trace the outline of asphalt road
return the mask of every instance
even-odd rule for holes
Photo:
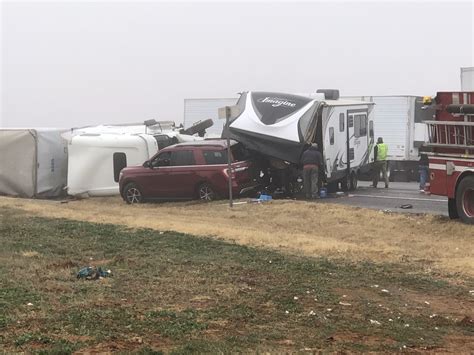
[[[378,188],[370,187],[370,182],[359,181],[359,186],[356,191],[346,194],[331,194],[325,199],[318,200],[318,202],[323,202],[337,203],[380,210],[389,210],[393,212],[416,213],[422,213],[442,215],[448,216],[447,202],[447,198],[442,196],[430,195],[424,194],[419,192],[418,182],[391,182],[389,188],[384,188],[384,184],[380,182]],[[412,208],[403,209],[399,206],[410,204]]]

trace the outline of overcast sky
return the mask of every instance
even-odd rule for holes
[[[243,90],[268,90],[286,92],[313,92],[319,88],[339,88],[342,95],[434,95],[436,91],[460,89],[460,67],[473,66],[474,48],[473,2],[354,2],[189,2],[39,2],[3,1],[1,5],[1,107],[0,127],[74,127],[91,124],[133,122],[149,119],[183,121],[183,98],[232,97]]]

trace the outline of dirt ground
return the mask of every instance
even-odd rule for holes
[[[311,203],[302,201],[278,200],[262,204],[252,203],[237,204],[231,210],[224,200],[211,203],[190,202],[172,203],[150,203],[128,206],[119,197],[76,200],[67,202],[0,197],[0,206],[18,208],[45,217],[55,217],[93,222],[117,224],[132,227],[144,227],[159,230],[169,230],[203,236],[211,236],[245,245],[271,248],[288,253],[310,256],[322,256],[379,262],[408,262],[418,264],[426,270],[452,276],[456,274],[470,277],[474,277],[474,227],[439,216],[392,214],[367,209],[328,204]]]

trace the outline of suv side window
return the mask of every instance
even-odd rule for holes
[[[164,153],[160,153],[151,163],[152,167],[166,166],[170,166],[171,152],[162,152]]]
[[[195,163],[194,154],[192,150],[178,150],[176,151],[172,151],[171,153],[170,166],[182,166],[195,165]]]
[[[226,164],[227,162],[227,151],[225,150],[204,150],[202,151],[204,159],[207,165]]]

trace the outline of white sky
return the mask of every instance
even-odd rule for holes
[[[183,98],[232,97],[243,90],[261,90],[289,92],[313,92],[319,88],[339,88],[342,95],[434,95],[437,91],[460,90],[460,67],[473,66],[474,49],[473,1],[419,2],[229,2],[115,2],[109,1],[87,2],[32,2],[4,1],[1,5],[1,106],[0,127],[70,127],[106,123],[137,122],[152,118],[183,122]]]

